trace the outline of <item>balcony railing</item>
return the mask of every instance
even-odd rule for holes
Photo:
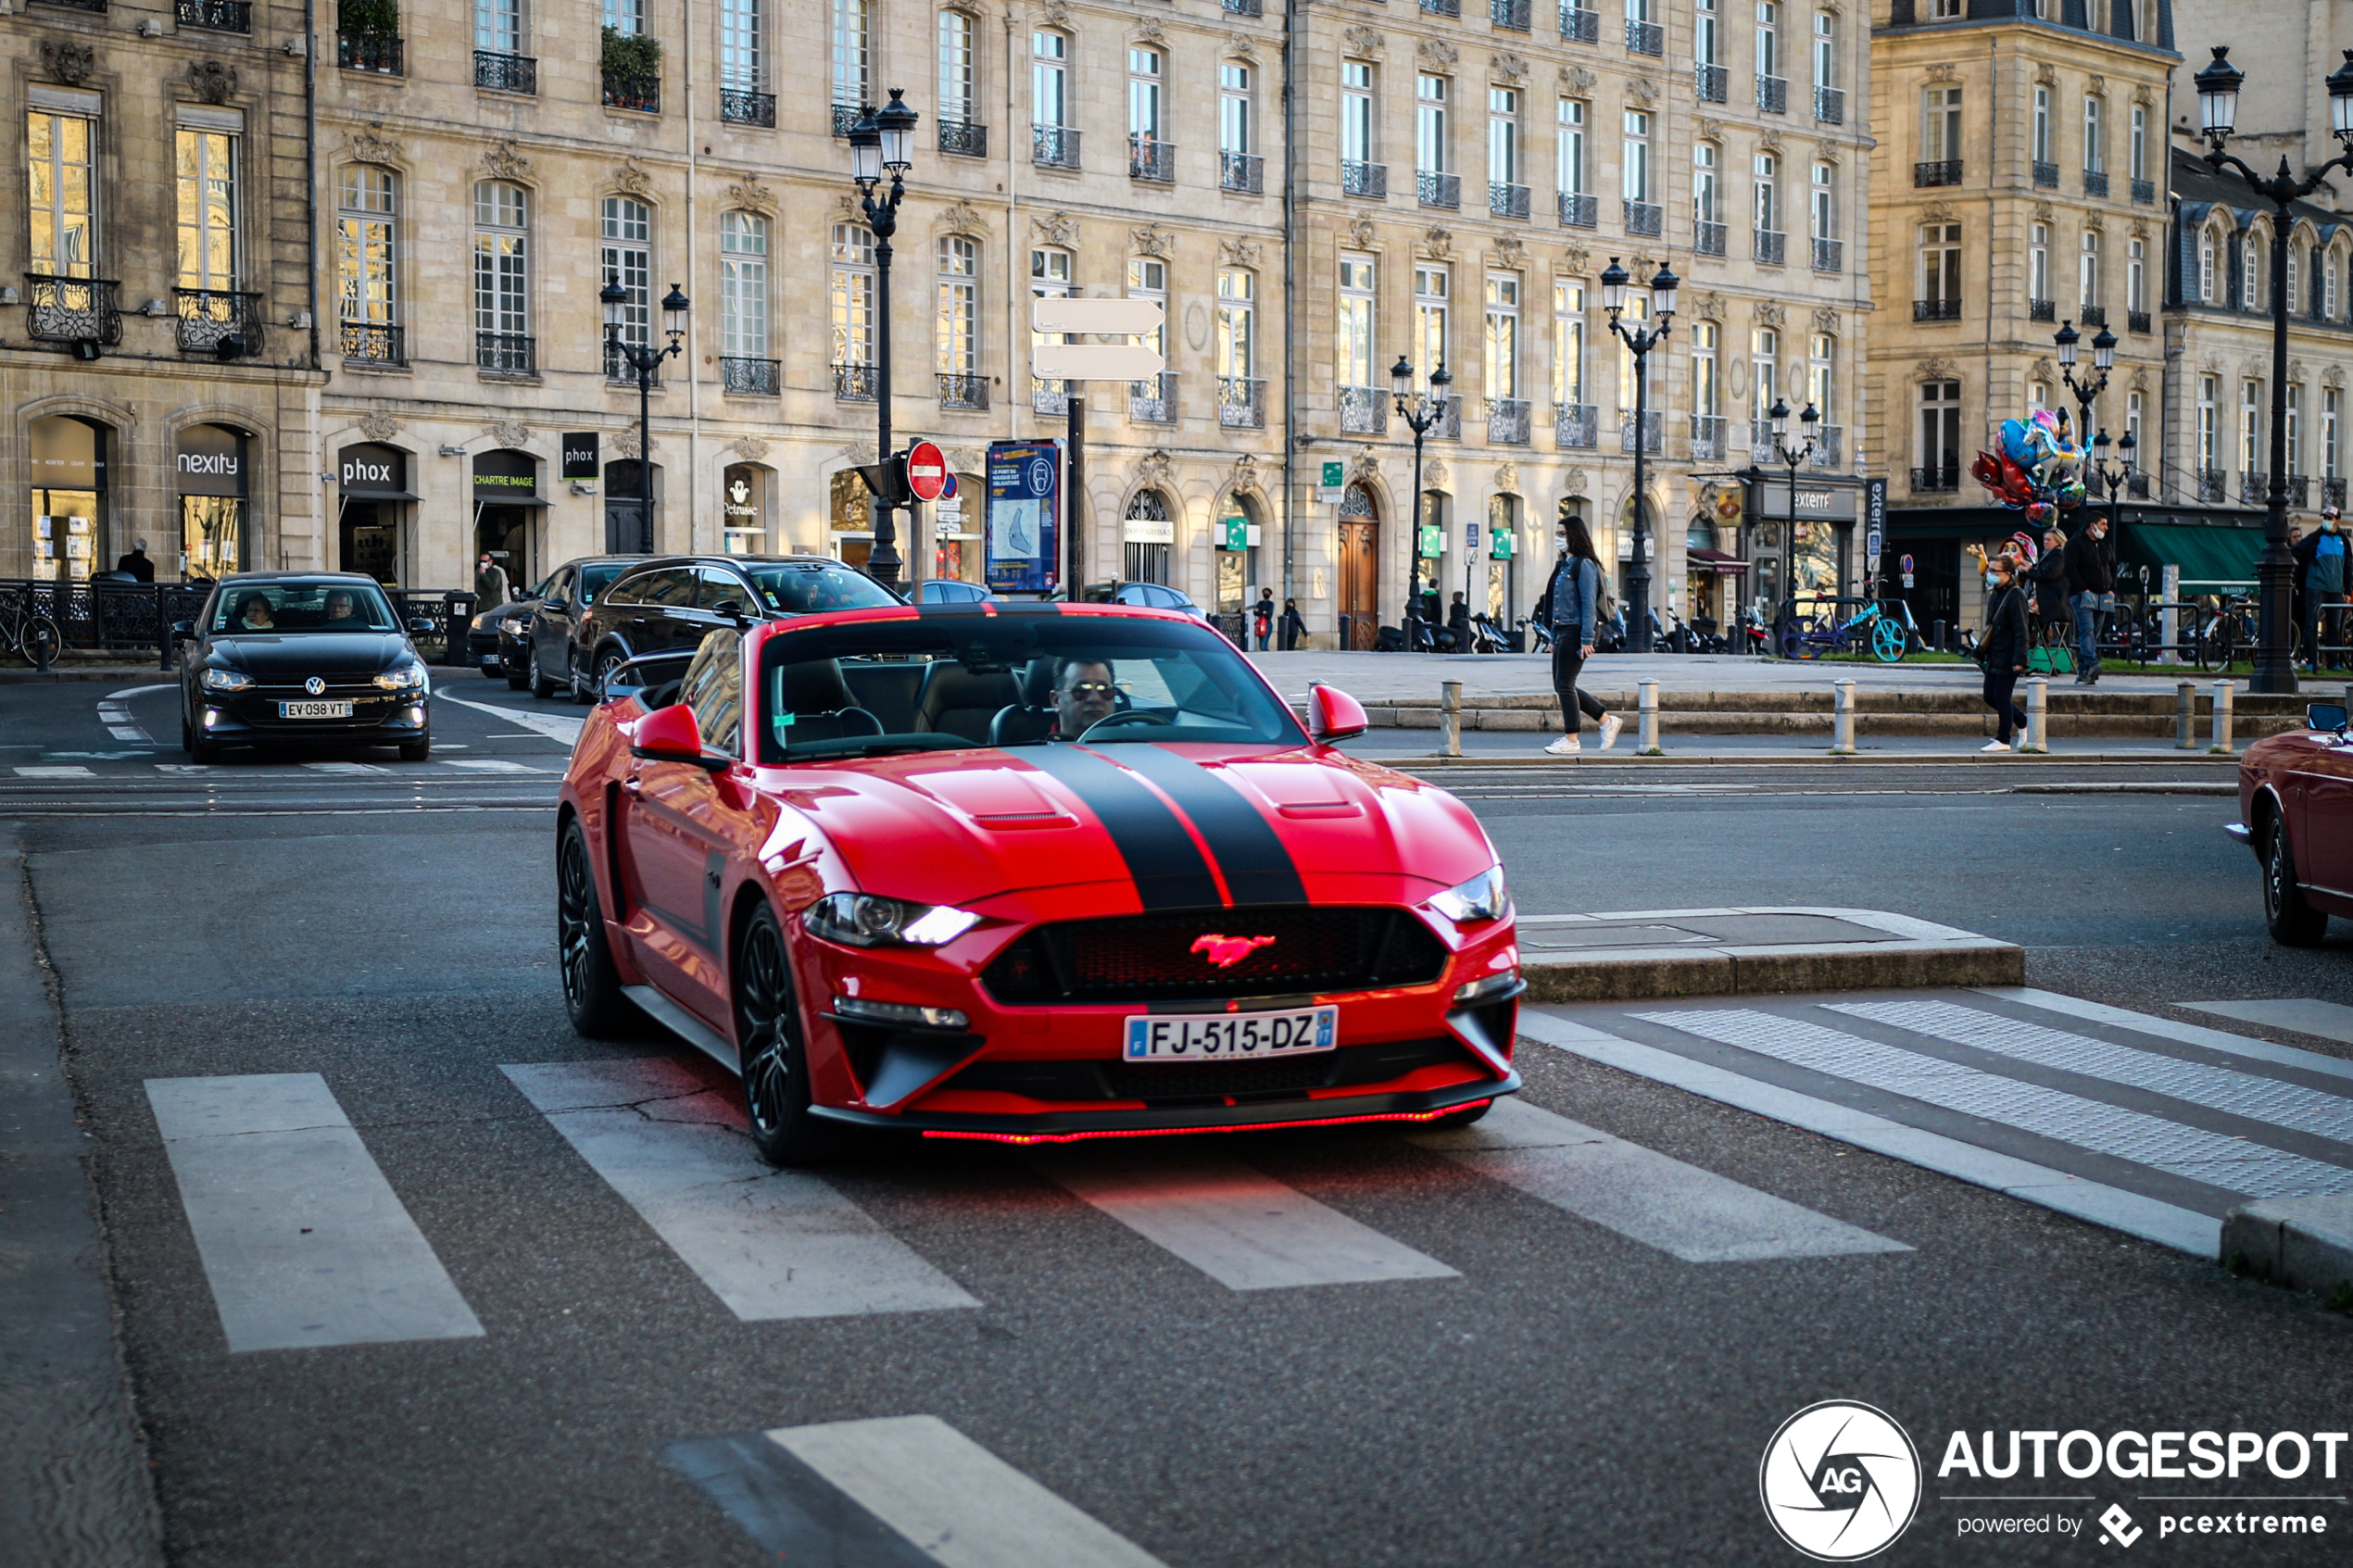
[[[107,9],[107,0],[38,0],[41,4],[100,14],[106,13]]]
[[[1263,16],[1263,0],[1222,0],[1222,9],[1226,14],[1255,19]]]
[[[988,155],[988,126],[962,119],[943,119],[937,123],[937,146],[940,153],[985,158]]]
[[[832,103],[829,107],[830,133],[835,137],[847,139],[864,112],[863,107],[858,104]]]
[[[406,364],[402,328],[393,324],[359,321],[339,322],[339,353],[346,361],[384,367],[396,367]]]
[[[2107,199],[2109,191],[2108,177],[2105,172],[2086,169],[2082,174],[2084,195],[2089,198]]]
[[[1343,433],[1378,435],[1385,433],[1390,395],[1380,387],[1343,385],[1337,388],[1340,428]]]
[[[1764,113],[1786,114],[1787,80],[1778,77],[1759,75],[1755,78],[1755,94],[1757,107]]]
[[[1776,462],[1780,461],[1769,418],[1751,418],[1750,422],[1750,446],[1758,462]]]
[[[2226,497],[2227,475],[2223,470],[2198,470],[2196,479],[2197,499],[2200,504],[2221,504]]]
[[[1764,230],[1754,231],[1753,258],[1760,264],[1779,266],[1785,263],[1786,236],[1784,232]]]
[[[1819,470],[1838,470],[1843,467],[1843,427],[1831,425],[1818,426],[1815,438],[1815,445],[1808,461],[1809,468]]]
[[[607,382],[617,384],[637,385],[640,373],[623,353],[624,345],[609,338],[603,344],[603,371]],[[647,386],[657,387],[661,386],[661,369],[658,361],[647,374]],[[642,348],[648,345],[641,343],[634,345]]]
[[[1916,188],[1924,188],[1959,185],[1963,181],[1964,162],[1957,159],[1915,162],[1913,180]]]
[[[248,0],[174,0],[175,21],[178,26],[241,34],[250,34],[251,6]]]
[[[1940,466],[1914,467],[1910,471],[1910,487],[1913,492],[1926,494],[1957,492],[1959,488],[1960,470],[1957,464],[1947,464]]]
[[[2032,166],[2032,183],[2038,187],[2057,189],[2059,183],[2059,170],[2057,162],[2034,159]]]
[[[1701,101],[1722,104],[1728,102],[1729,70],[1720,65],[1701,64],[1694,67],[1694,78],[1697,95]]]
[[[1843,241],[1815,237],[1811,242],[1811,264],[1814,270],[1831,273],[1843,271]]]
[[[1177,376],[1172,372],[1164,372],[1154,378],[1129,383],[1128,413],[1131,421],[1146,423],[1171,424],[1176,421]]]
[[[2346,503],[2347,484],[2345,478],[2323,478],[2321,483],[2321,503],[2323,507],[2334,506],[2342,508]]]
[[[2131,202],[2135,205],[2154,205],[2156,201],[2156,186],[2154,182],[2146,179],[2133,179],[2130,183]]]
[[[1491,22],[1492,26],[1525,32],[1531,31],[1531,0],[1491,0]]]
[[[1450,395],[1445,398],[1443,406],[1437,410],[1436,420],[1428,432],[1430,439],[1456,441],[1460,440],[1463,399],[1459,395]]]
[[[1559,8],[1558,23],[1560,35],[1564,41],[1596,44],[1599,35],[1599,15],[1597,11],[1571,4],[1564,4]]]
[[[1173,183],[1175,175],[1176,147],[1173,143],[1131,135],[1129,139],[1129,174],[1131,179],[1151,182]]]
[[[2055,302],[2048,299],[2030,299],[2030,320],[2033,321],[2046,322],[2056,320]]]
[[[29,273],[26,330],[29,336],[45,342],[113,345],[121,342],[121,323],[118,304],[116,281]]]
[[[1653,56],[1664,56],[1664,29],[1663,24],[1629,19],[1625,24],[1626,48],[1632,53]]]
[[[2310,482],[2309,475],[2291,474],[2286,483],[2286,503],[2289,507],[2301,509],[2307,507]]]
[[[1387,169],[1385,165],[1343,158],[1340,167],[1342,194],[1378,200],[1387,198]]]
[[[1033,413],[1040,416],[1059,418],[1067,416],[1069,410],[1070,384],[1066,380],[1038,378],[1032,376],[1031,406]]]
[[[474,82],[477,88],[531,95],[536,94],[536,57],[476,49],[474,53]]]
[[[175,288],[178,345],[183,353],[215,356],[224,360],[257,356],[261,348],[262,331],[258,293]]]
[[[1264,429],[1265,422],[1265,381],[1258,378],[1218,377],[1219,397],[1218,415],[1221,429]]]
[[[1558,222],[1563,227],[1592,229],[1597,227],[1597,198],[1593,194],[1563,192],[1558,194]]]
[[[1918,300],[1914,301],[1914,319],[1916,322],[1926,321],[1958,320],[1961,314],[1961,302],[1957,298]]]
[[[338,65],[341,69],[364,73],[400,76],[404,74],[403,39],[396,33],[363,31],[359,32],[339,32],[337,36]]]
[[[2088,328],[2105,327],[2108,323],[2108,317],[2104,307],[2089,304],[2080,306],[2079,320],[2082,326]]]
[[[1530,437],[1530,404],[1529,400],[1514,398],[1489,398],[1487,402],[1487,440],[1491,445],[1528,445]]]
[[[661,112],[661,82],[658,75],[618,72],[607,69],[601,72],[603,107],[656,115]]]
[[[1461,12],[1460,0],[1419,0],[1419,9],[1426,14],[1459,19]]]
[[[1698,220],[1694,224],[1694,254],[1720,257],[1726,255],[1728,226],[1722,223]]]
[[[1459,175],[1426,170],[1416,170],[1417,198],[1421,206],[1452,209],[1459,208]]]
[[[1657,204],[1628,200],[1623,205],[1625,232],[1630,236],[1655,237],[1662,232],[1663,208]]]
[[[1722,416],[1693,415],[1691,420],[1690,458],[1695,461],[1719,460],[1724,457],[1726,420]]]
[[[773,359],[722,356],[720,362],[723,393],[749,395],[777,395],[781,384],[779,362]]]
[[[1597,446],[1597,410],[1594,405],[1577,403],[1555,403],[1554,408],[1554,431],[1556,446],[1563,449],[1591,450]]]
[[[1647,455],[1656,455],[1664,451],[1664,412],[1660,410],[1644,410],[1642,419],[1642,450]],[[1630,454],[1636,450],[1635,427],[1635,411],[1629,408],[1620,408],[1620,451]]]
[[[871,403],[877,400],[878,389],[877,368],[872,364],[859,363],[834,363],[832,367],[834,395],[836,401]]]
[[[1033,124],[1033,164],[1038,167],[1075,170],[1080,169],[1080,132],[1074,127]]]
[[[1259,155],[1220,150],[1220,187],[1228,192],[1255,194],[1263,194],[1264,157]]]
[[[2260,471],[2242,471],[2239,476],[2239,500],[2241,505],[2247,506],[2262,505],[2268,501],[2269,482],[2268,475]]]
[[[1843,90],[1818,85],[1814,90],[1814,118],[1820,124],[1843,125],[1844,120],[1845,94]]]
[[[1523,184],[1491,182],[1489,190],[1489,208],[1491,217],[1527,220],[1530,211],[1530,188]]]
[[[942,409],[963,411],[986,411],[989,405],[988,377],[969,372],[936,372],[939,406]]]
[[[476,335],[476,363],[479,370],[497,375],[532,376],[537,373],[535,339],[527,335],[477,331]]]
[[[721,119],[725,123],[773,129],[775,125],[775,97],[774,94],[745,88],[723,86],[720,91]]]

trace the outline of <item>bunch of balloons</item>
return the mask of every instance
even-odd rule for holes
[[[2081,507],[2086,495],[2082,475],[2084,455],[2064,410],[2035,409],[2024,418],[2007,419],[1999,428],[1996,453],[1979,452],[1970,472],[2004,507],[2024,510],[2030,521],[2046,525],[2059,510]]]

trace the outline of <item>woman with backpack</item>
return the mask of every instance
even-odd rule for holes
[[[1544,748],[1549,755],[1575,756],[1582,751],[1580,713],[1597,720],[1601,750],[1609,750],[1617,737],[1623,722],[1576,684],[1584,661],[1593,654],[1603,586],[1601,568],[1585,521],[1564,508],[1558,526],[1558,558],[1550,581],[1532,611],[1535,621],[1554,627],[1552,675],[1561,707],[1566,733]]]
[[[1983,699],[1997,716],[1997,737],[1981,749],[1989,753],[2023,749],[2027,719],[2013,700],[2017,681],[2026,669],[2032,644],[2023,590],[2018,583],[2019,571],[2015,558],[2007,554],[1995,557],[1987,567],[1992,594],[1983,637],[1980,648],[1984,674]]]

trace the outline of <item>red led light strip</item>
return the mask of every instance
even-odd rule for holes
[[[1427,1112],[1379,1113],[1224,1127],[1086,1131],[1058,1134],[1023,1135],[926,1129],[923,1137],[1023,1145],[1175,1135],[1192,1135],[1204,1133],[1234,1133],[1386,1122],[1426,1123],[1492,1103],[1481,1101]]]

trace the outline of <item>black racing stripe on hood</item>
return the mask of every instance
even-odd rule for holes
[[[1173,810],[1139,781],[1103,758],[1067,746],[1050,744],[1019,749],[1019,757],[1076,792],[1111,834],[1147,909],[1215,908],[1224,903],[1215,879],[1199,847]]]
[[[1116,759],[1165,792],[1190,819],[1213,854],[1237,905],[1307,903],[1302,881],[1284,842],[1255,804],[1217,773],[1158,745],[1124,743],[1116,748]]]

